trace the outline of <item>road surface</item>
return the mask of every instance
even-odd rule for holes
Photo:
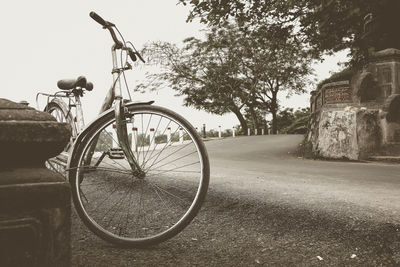
[[[400,165],[391,164],[309,160],[296,157],[294,152],[303,137],[295,135],[279,135],[275,136],[240,137],[206,142],[211,164],[211,180],[207,201],[199,215],[180,235],[164,243],[149,249],[119,249],[100,240],[86,229],[75,215],[73,215],[73,266],[267,266],[335,266],[340,265],[353,266],[400,265]]]

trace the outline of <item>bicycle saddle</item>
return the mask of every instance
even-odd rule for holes
[[[91,91],[93,88],[93,83],[89,82],[88,83],[86,79],[84,76],[80,76],[76,79],[67,79],[59,80],[57,83],[58,88],[64,90],[68,90],[73,89],[78,87],[83,88],[84,88],[89,91]]]

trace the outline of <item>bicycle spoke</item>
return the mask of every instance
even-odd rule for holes
[[[170,172],[185,173],[201,173],[201,171],[178,171],[170,170]],[[147,173],[150,173],[154,171],[157,172],[162,172],[166,170],[156,170],[152,169],[152,170]],[[198,163],[200,162],[195,162]],[[195,164],[194,162],[193,164]],[[146,177],[148,177],[147,175]]]
[[[171,169],[167,170],[164,171],[156,174],[145,176],[148,178],[153,176],[156,175],[165,174],[163,173],[171,172],[177,169],[183,168],[189,166],[191,166],[195,164],[200,163],[200,161],[199,161],[197,162],[196,162],[185,165]]]
[[[129,228],[128,227],[129,217],[131,209],[132,194],[133,190],[134,189],[131,189],[129,195],[128,207],[126,215],[125,224],[124,230],[125,229]],[[121,226],[120,229],[119,235],[122,235],[123,228]],[[121,212],[121,219],[123,215]]]
[[[115,159],[113,159],[109,156],[108,158],[121,167],[126,170],[130,170],[129,169],[119,163],[120,162],[115,161]],[[105,130],[105,132],[104,130],[105,134],[112,138],[112,140],[114,140],[115,142],[115,140],[109,132]],[[109,151],[112,147],[110,145],[106,144],[106,147],[110,148],[109,149]],[[116,143],[120,144],[119,143],[119,142],[116,141]],[[99,137],[100,139],[100,136]]]
[[[149,157],[146,161],[143,166],[140,167],[144,168],[148,161],[152,159],[153,152],[154,152],[156,147],[154,147],[154,148],[150,154]],[[164,130],[162,134],[163,136],[165,133],[165,132],[168,128],[171,122],[171,120],[170,120]],[[166,144],[168,144],[170,141],[167,140]]]
[[[104,216],[105,217],[110,211],[114,211],[111,216],[111,219],[106,226],[108,228],[111,224],[114,218],[115,218],[115,214],[117,213],[118,209],[123,203],[124,201],[127,197],[127,195],[123,195],[114,205],[111,205],[111,206]],[[129,191],[133,189],[130,186]]]
[[[168,146],[173,144],[174,143],[170,141],[172,141],[172,134],[171,136],[171,140],[165,144],[161,151],[157,154],[158,155],[153,157],[156,157],[154,161],[152,162],[154,163],[158,158],[161,154]],[[178,126],[174,133],[175,134],[180,127],[179,128],[179,124]],[[150,166],[155,165],[153,164]]]
[[[181,202],[185,202],[187,204],[191,204],[188,201],[168,191],[162,188],[158,185],[151,183],[152,185],[156,187],[160,190],[168,195],[172,196],[172,197],[181,201]]]
[[[153,161],[152,165],[151,165],[147,168],[149,169],[156,164],[157,164],[167,158],[173,155],[182,150],[188,146],[193,143],[193,141],[191,142],[186,145],[181,147],[168,155],[163,158],[156,163],[154,162]],[[161,155],[161,152],[160,153]]]
[[[132,174],[132,172],[128,170],[124,169],[107,168],[105,167],[95,167],[91,165],[87,165],[89,166],[82,166],[77,168],[79,169],[83,169],[85,172],[85,170],[90,171],[94,169],[97,170],[99,170],[113,172],[127,174]]]
[[[192,151],[194,152],[191,152],[176,159],[170,160],[172,161],[167,162],[160,166],[156,166],[158,167],[153,170],[156,170],[166,165],[178,160],[186,157],[191,155],[195,153],[197,153],[197,151]],[[157,164],[164,160],[165,158],[161,160],[156,163]],[[156,164],[151,165],[153,166]],[[148,168],[149,169],[151,166]]]
[[[84,222],[92,225],[91,229],[103,237],[108,240],[137,244],[144,242],[154,243],[169,237],[170,229],[180,229],[186,226],[193,216],[199,209],[200,205],[195,203],[204,199],[204,192],[201,188],[208,185],[208,182],[202,182],[204,176],[202,155],[199,151],[198,139],[194,138],[189,126],[167,113],[157,112],[135,112],[135,107],[128,107],[131,116],[130,121],[133,132],[129,133],[133,142],[130,146],[137,162],[145,173],[145,177],[140,177],[132,171],[126,157],[119,159],[111,159],[105,154],[117,144],[114,133],[110,131],[110,127],[115,120],[112,114],[98,126],[102,128],[87,133],[78,151],[85,156],[96,141],[96,149],[92,159],[92,164],[84,164],[85,157],[76,155],[79,168],[72,165],[68,171],[72,173],[77,172],[73,185],[79,188],[73,192],[79,195],[77,208],[81,209],[80,215],[90,218]],[[158,110],[158,108],[150,106],[145,108]],[[93,166],[98,163],[97,167]]]
[[[147,150],[146,153],[143,158],[143,165],[141,167],[143,168],[144,166],[146,157],[150,149],[151,145],[154,140],[155,143],[155,137],[158,130],[158,128],[162,119],[162,117],[160,117],[160,119],[158,123],[157,128],[156,128],[153,136],[152,139],[151,139]],[[153,152],[154,150],[156,146],[156,144],[153,149]]]

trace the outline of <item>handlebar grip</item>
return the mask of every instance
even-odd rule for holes
[[[136,54],[143,63],[147,63],[145,61],[139,53],[136,53]]]
[[[102,18],[96,13],[93,11],[89,13],[90,17],[103,26],[106,26],[106,21]]]
[[[137,58],[134,51],[131,49],[129,49],[129,55],[132,61],[134,62],[138,59]]]

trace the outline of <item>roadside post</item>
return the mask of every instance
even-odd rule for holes
[[[171,144],[171,127],[168,127],[167,132],[167,144]]]
[[[179,131],[179,140],[180,144],[183,144],[183,128],[180,128]]]
[[[153,149],[154,148],[155,140],[155,130],[154,128],[150,128],[149,141],[149,149]]]
[[[112,148],[118,148],[119,146],[119,144],[117,142],[118,139],[117,134],[116,124],[113,124],[112,139]]]
[[[131,147],[132,151],[138,152],[137,151],[137,127],[132,127],[131,140]]]

